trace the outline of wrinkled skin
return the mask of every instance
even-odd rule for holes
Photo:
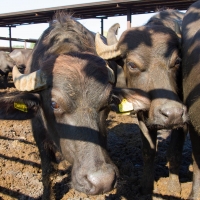
[[[182,31],[182,51],[183,59],[182,63],[183,85],[183,94],[185,103],[188,107],[189,117],[190,117],[189,130],[192,146],[193,158],[193,181],[192,190],[188,199],[197,200],[195,199],[200,199],[200,192],[199,194],[200,188],[200,130],[199,126],[200,122],[199,118],[200,112],[199,108],[200,106],[200,87],[199,83],[200,69],[200,59],[199,55],[200,41],[200,21],[199,17],[200,11],[200,1],[198,1],[191,5],[187,11],[183,20]]]
[[[32,124],[34,136],[40,153],[42,168],[44,192],[43,193],[43,199],[56,199],[53,189],[53,181],[57,172],[58,162],[68,160],[72,165],[72,186],[77,190],[89,194],[100,194],[111,190],[117,185],[118,172],[117,168],[112,162],[106,150],[106,118],[111,107],[118,107],[119,102],[124,98],[133,104],[134,111],[145,110],[149,109],[150,102],[148,96],[145,92],[138,90],[113,90],[113,84],[110,79],[105,61],[96,54],[94,43],[94,34],[89,31],[79,23],[68,16],[58,14],[57,18],[51,25],[42,35],[36,45],[29,60],[25,72],[29,73],[39,69],[46,81],[45,87],[38,91],[26,93],[13,94],[9,97],[0,99],[0,119],[32,119]],[[18,110],[13,107],[14,103],[24,103],[27,108],[27,112]]]
[[[13,66],[15,65],[15,61],[5,52],[4,51],[0,51],[0,74],[3,78],[3,87],[6,88],[7,88],[8,80],[7,81],[8,73],[12,71]]]
[[[143,176],[141,183],[141,191],[143,194],[147,194],[151,193],[153,189],[154,173],[154,160],[156,152],[156,147],[157,131],[160,129],[173,129],[171,139],[172,141],[170,145],[168,158],[170,163],[169,169],[170,173],[170,180],[168,186],[171,193],[180,193],[181,190],[178,178],[179,167],[181,162],[182,145],[184,141],[185,135],[183,130],[188,119],[186,106],[181,101],[181,81],[179,81],[181,73],[180,70],[180,65],[181,61],[180,54],[180,28],[176,28],[182,22],[179,20],[183,18],[183,14],[172,10],[167,10],[155,15],[145,26],[138,27],[129,29],[122,34],[118,42],[109,47],[101,46],[97,51],[102,58],[110,60],[111,59],[115,60],[123,68],[126,79],[127,88],[138,88],[148,93],[150,97],[151,103],[150,108],[148,112],[140,112],[137,114],[141,131],[141,135],[143,143],[143,157],[144,161]],[[96,44],[100,44],[98,38],[96,40]],[[113,29],[113,36],[115,32]]]

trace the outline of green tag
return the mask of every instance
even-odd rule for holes
[[[119,111],[123,113],[124,112],[132,111],[133,110],[133,106],[132,103],[129,102],[125,99],[123,99],[119,105]]]
[[[28,112],[28,108],[26,104],[22,103],[18,103],[14,102],[14,108],[19,110],[23,112]]]

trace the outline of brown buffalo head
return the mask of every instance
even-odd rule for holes
[[[107,60],[114,60],[119,63],[121,63],[125,74],[127,86],[129,88],[138,88],[148,93],[151,100],[151,105],[148,114],[148,125],[151,126],[170,128],[181,126],[187,121],[186,107],[181,102],[178,95],[178,75],[179,75],[181,59],[179,53],[179,39],[176,33],[171,29],[167,27],[158,25],[150,25],[148,26],[144,26],[128,29],[122,34],[118,42],[112,45],[108,46],[100,39],[99,34],[96,35],[96,48],[98,55]]]

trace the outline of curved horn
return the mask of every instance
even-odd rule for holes
[[[107,63],[106,66],[108,71],[109,81],[110,82],[113,84],[115,83],[115,76],[114,72],[108,65]]]
[[[120,56],[121,55],[121,51],[118,49],[117,48],[117,43],[110,46],[107,45],[102,42],[104,41],[102,41],[99,33],[97,33],[95,39],[95,43],[97,54],[104,59],[113,59]]]
[[[46,87],[46,77],[44,75],[41,71],[42,70],[38,70],[29,74],[24,74],[20,73],[17,67],[18,66],[14,66],[12,71],[13,81],[16,88],[20,91],[36,91],[41,90]]]
[[[116,23],[110,27],[107,34],[107,43],[108,45],[112,45],[118,42],[116,35],[118,35],[118,29],[120,28],[120,24],[118,23]]]

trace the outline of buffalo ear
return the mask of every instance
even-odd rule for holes
[[[150,107],[150,99],[147,94],[147,93],[141,90],[137,89],[131,89],[125,88],[127,89],[118,88],[114,88],[113,91],[111,106],[110,106],[112,111],[119,112],[126,112],[128,111],[136,113],[139,111],[143,110],[144,111],[148,110]]]
[[[11,93],[7,95],[0,97],[0,119],[11,120],[24,120],[33,118],[36,115],[40,105],[40,100],[39,95],[35,94],[27,93],[21,93],[17,92],[19,93]]]

